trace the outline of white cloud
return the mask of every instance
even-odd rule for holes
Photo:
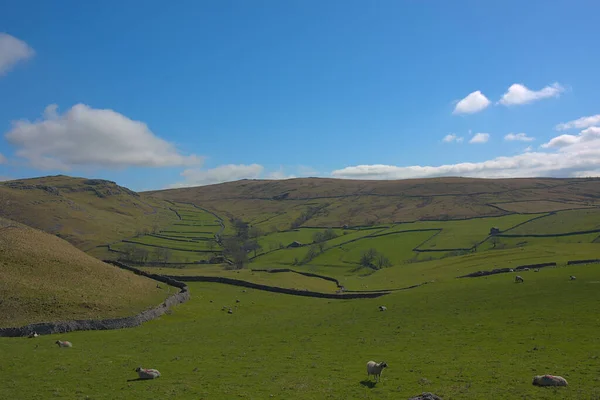
[[[552,97],[557,97],[565,90],[560,84],[556,83],[545,87],[538,91],[533,91],[521,84],[515,84],[511,85],[506,93],[502,97],[499,103],[507,106],[514,105],[518,105],[530,103],[539,100]]]
[[[463,142],[464,138],[462,137],[458,137],[457,135],[453,134],[449,134],[445,136],[442,141],[446,143],[456,142],[459,143]]]
[[[315,169],[309,166],[308,166],[301,165],[297,167],[297,174],[303,177],[315,177],[319,176],[320,172]]]
[[[42,120],[31,122],[26,120],[14,121],[12,128],[4,137],[17,148],[16,155],[27,159],[34,168],[45,169],[69,170],[74,166],[90,166],[110,168],[118,168],[130,166],[148,167],[187,166],[202,164],[202,158],[195,155],[182,155],[174,145],[156,136],[143,122],[132,120],[110,109],[95,109],[83,104],[77,104],[62,115],[57,114],[57,105],[46,106]]]
[[[297,177],[294,175],[290,175],[286,174],[282,166],[277,171],[273,171],[267,174],[266,179],[280,180],[287,179],[291,179]]]
[[[175,188],[207,185],[243,179],[258,179],[264,171],[264,166],[257,164],[246,165],[242,164],[237,165],[233,164],[219,166],[211,169],[186,169],[180,174],[184,178],[184,182],[174,184],[168,187]]]
[[[33,49],[28,44],[23,41],[5,33],[0,32],[0,76],[2,76],[9,72],[17,63],[24,61],[33,57],[35,53]]]
[[[480,144],[488,142],[490,135],[487,133],[476,133],[473,137],[469,142],[469,143],[476,144]]]
[[[541,146],[543,148],[560,148],[570,146],[575,144],[588,142],[600,139],[600,127],[591,127],[582,131],[577,135],[572,135],[564,134],[556,137]]]
[[[490,105],[489,99],[478,90],[471,93],[457,103],[453,112],[453,114],[469,114],[476,113],[483,110]]]
[[[508,133],[504,138],[504,140],[509,141],[520,141],[529,142],[534,140],[536,139],[532,137],[528,137],[525,133],[518,133],[516,134],[512,133]]]
[[[442,176],[455,176],[491,178],[528,177],[564,177],[595,176],[600,170],[600,128],[593,127],[583,131],[578,135],[562,135],[549,141],[545,147],[548,151],[527,152],[509,157],[498,157],[484,162],[472,163],[467,162],[437,166],[410,166],[404,167],[388,165],[362,165],[349,167],[331,172],[333,176],[338,178],[357,179],[395,179],[422,178]],[[565,141],[564,136],[571,137]]]
[[[523,151],[525,153],[532,152],[533,149],[532,146],[530,146],[526,147]]]
[[[566,130],[575,128],[577,129],[581,129],[589,127],[594,126],[600,125],[600,114],[584,117],[565,123],[558,124],[555,128],[557,130]]]

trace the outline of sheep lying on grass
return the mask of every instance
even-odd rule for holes
[[[382,311],[386,311],[387,309],[387,307],[382,305],[383,306],[379,306],[379,310]]]
[[[515,281],[516,283],[520,282],[523,283],[524,281],[522,277],[518,275],[516,276],[515,277]]]
[[[160,372],[158,370],[154,369],[145,369],[141,367],[138,367],[134,370],[137,372],[140,379],[155,379],[161,376]]]
[[[368,379],[370,379],[370,376],[374,374],[376,381],[379,381],[382,372],[385,367],[389,366],[384,362],[380,362],[378,363],[374,361],[370,361],[367,363],[367,367]]]
[[[536,386],[568,386],[566,379],[560,376],[546,375],[538,375],[533,378],[532,384]]]
[[[72,347],[72,343],[68,341],[63,341],[57,340],[55,343],[60,347]]]
[[[576,277],[572,275],[570,276],[570,280],[576,280]]]

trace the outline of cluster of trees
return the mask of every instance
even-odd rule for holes
[[[142,264],[149,262],[160,262],[167,264],[171,257],[171,250],[163,247],[156,247],[151,251],[145,248],[134,245],[128,242],[123,248],[119,256],[119,261],[124,261]]]
[[[359,262],[361,266],[377,270],[386,267],[392,266],[391,261],[383,254],[379,252],[372,248],[370,248],[362,254]]]
[[[223,247],[223,254],[232,260],[236,269],[241,269],[248,263],[248,253],[253,252],[256,257],[257,252],[263,248],[256,239],[263,233],[256,227],[251,227],[245,222],[239,219],[232,219],[232,223],[236,233],[230,236],[225,236],[220,240]]]

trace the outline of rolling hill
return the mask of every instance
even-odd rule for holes
[[[61,175],[10,181],[0,183],[0,217],[4,217],[61,237],[83,250],[88,250],[98,245],[115,241],[132,236],[137,232],[151,230],[156,226],[163,226],[177,219],[176,214],[169,210],[169,204],[159,199],[141,195],[110,181],[94,179],[76,178]]]
[[[86,254],[64,240],[57,237],[0,217],[0,327],[14,327],[37,322],[50,322],[64,320],[94,318],[113,318],[133,315],[147,308],[158,305],[167,295],[167,291],[156,288],[156,282],[104,263]]]
[[[306,226],[325,226],[340,227],[344,225],[357,226],[384,224],[422,220],[447,220],[489,216],[499,216],[516,213],[535,213],[600,206],[600,179],[557,179],[547,178],[505,179],[441,178],[386,181],[328,179],[320,178],[300,178],[286,180],[245,180],[207,186],[143,192],[155,198],[199,204],[223,216],[241,218],[268,231],[287,229],[294,223],[295,227]]]

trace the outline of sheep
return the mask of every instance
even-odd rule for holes
[[[138,373],[139,379],[155,379],[161,376],[160,372],[158,370],[154,369],[145,369],[140,366],[134,370]]]
[[[560,376],[546,375],[539,375],[534,377],[532,383],[535,386],[568,386],[566,379]]]
[[[538,268],[534,269],[534,272],[539,272],[540,270],[541,269]]]
[[[386,311],[387,309],[387,307],[382,305],[383,306],[379,306],[379,310],[382,311]]]
[[[60,347],[72,347],[72,343],[68,341],[63,341],[57,340],[55,343]]]
[[[374,374],[376,381],[379,381],[382,372],[384,368],[388,367],[388,365],[384,362],[383,361],[378,363],[374,361],[368,361],[367,363],[367,367],[368,379],[370,379],[370,376]]]
[[[510,268],[509,271],[510,272],[514,272],[514,269]]]
[[[35,338],[39,336],[37,332],[35,331],[32,332],[26,337],[31,338]]]
[[[576,280],[576,277],[572,275],[570,276],[570,280]]]
[[[515,275],[515,280],[516,284],[518,282],[524,282],[523,278],[521,276],[517,275],[516,277]]]

